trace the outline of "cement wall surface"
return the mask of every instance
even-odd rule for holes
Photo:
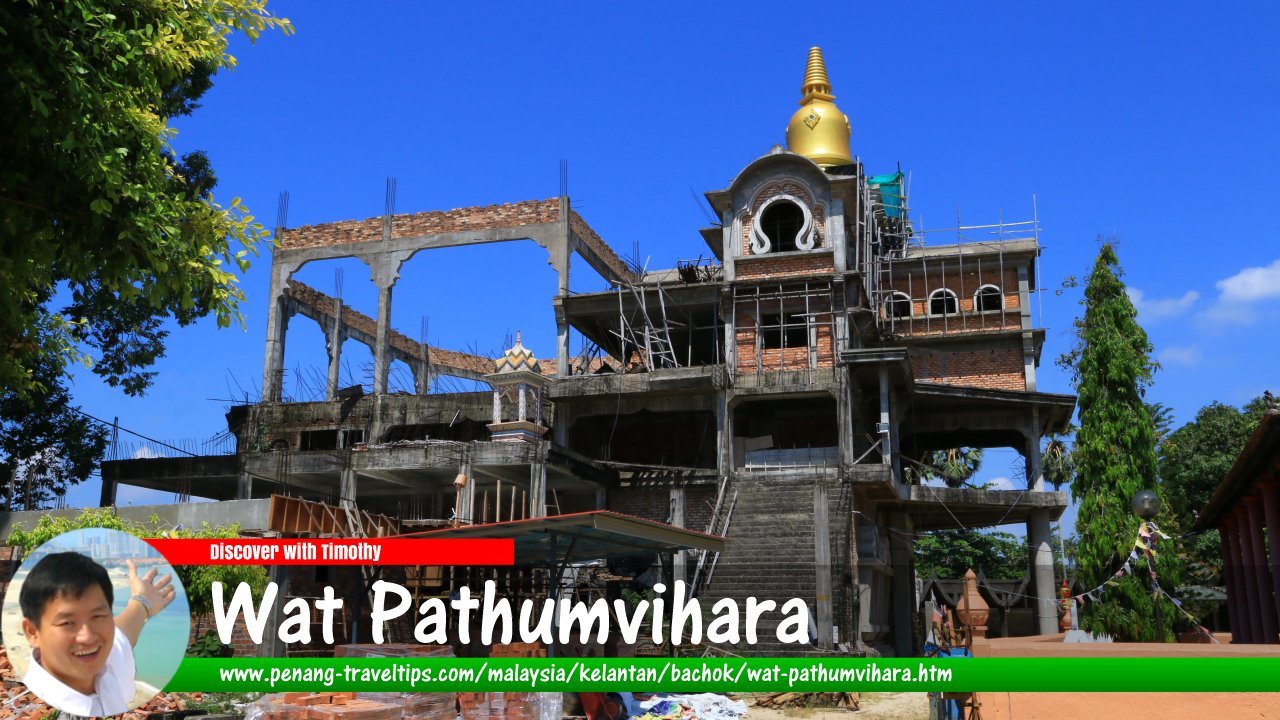
[[[146,523],[153,516],[158,516],[162,522],[172,525],[181,525],[185,528],[198,528],[206,521],[212,526],[223,526],[235,523],[243,530],[254,529],[268,529],[270,499],[234,500],[218,502],[192,502],[155,505],[116,507],[118,516],[129,520]],[[7,539],[16,529],[29,530],[34,528],[41,517],[47,515],[70,518],[78,516],[83,510],[79,508],[72,509],[13,512],[0,512],[0,539]]]

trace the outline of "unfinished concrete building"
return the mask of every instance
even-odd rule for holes
[[[1051,634],[1058,626],[1049,525],[1068,504],[1063,493],[1046,491],[1039,465],[1041,436],[1064,429],[1074,409],[1074,397],[1038,391],[1036,377],[1045,333],[1032,320],[1040,248],[1034,223],[971,228],[981,240],[930,245],[911,223],[901,173],[870,176],[849,150],[849,121],[834,104],[821,55],[814,47],[806,69],[802,103],[787,131],[788,148],[776,147],[743,168],[726,188],[706,194],[719,222],[700,233],[715,260],[646,273],[624,263],[562,196],[554,199],[277,229],[261,402],[233,407],[227,418],[238,442],[235,455],[105,463],[103,504],[110,504],[120,482],[227,501],[285,494],[400,518],[402,531],[607,509],[728,537],[725,553],[679,555],[666,572],[691,584],[701,598],[805,598],[814,614],[818,649],[867,645],[905,656],[919,651],[912,627],[917,601],[912,542],[919,531],[1026,523],[1036,631]],[[403,262],[431,249],[506,241],[532,241],[548,251],[559,289],[549,303],[558,330],[554,358],[539,360],[519,342],[497,361],[413,341],[390,326],[393,291]],[[946,487],[919,481],[919,462],[932,451],[961,447],[1013,448],[1025,457],[1026,490],[1001,491]],[[299,316],[319,323],[327,337],[330,360],[326,401],[281,403],[285,327]],[[379,292],[375,318],[289,278],[306,262],[352,256],[367,262]],[[375,359],[371,394],[339,387],[340,348],[347,337],[369,345]],[[609,291],[571,295],[568,275],[575,254],[613,285]],[[429,393],[436,374],[487,382],[492,392]],[[416,392],[388,394],[387,371],[393,359],[412,367]],[[767,632],[756,653],[795,650],[771,644]],[[592,350],[572,353],[571,336]]]

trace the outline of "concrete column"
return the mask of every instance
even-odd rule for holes
[[[557,298],[554,303],[557,333],[556,351],[556,372],[558,377],[568,377],[570,372],[570,343],[569,324],[560,298]]]
[[[528,417],[527,391],[525,383],[518,383],[518,410],[517,419],[522,422],[527,421]]]
[[[554,444],[565,448],[569,447],[569,432],[573,422],[573,415],[568,408],[567,403],[557,403],[552,406],[553,421],[551,431],[551,437]]]
[[[718,309],[724,332],[723,362],[729,373],[735,372],[737,367],[736,324],[734,316],[734,306],[732,292],[725,287],[721,292]],[[726,256],[724,267],[725,279],[726,283],[732,282],[731,263],[731,257]]]
[[[247,470],[243,468],[243,460],[241,461],[242,467],[238,475],[236,499],[252,499],[252,489],[253,477]]]
[[[684,486],[677,485],[670,488],[671,524],[676,527],[685,527],[685,514],[686,494]],[[686,568],[687,554],[682,550],[673,554],[673,567],[672,588],[676,580],[688,582]]]
[[[877,428],[877,434],[880,440],[881,446],[882,462],[886,465],[892,464],[890,421],[890,390],[887,365],[881,363],[878,367],[879,393],[879,422]]]
[[[373,391],[375,395],[384,395],[387,391],[387,383],[389,367],[391,361],[389,343],[390,333],[393,280],[387,280],[385,285],[379,283],[378,288],[378,305],[376,323],[376,335],[374,353],[374,366]]]
[[[1024,437],[1025,443],[1022,453],[1024,457],[1027,488],[1038,492],[1046,490],[1041,463],[1040,439],[1038,421],[1038,411],[1032,410],[1032,425]]]
[[[535,459],[530,468],[529,518],[545,517],[547,513],[546,501],[547,495],[547,479],[546,472],[545,451],[540,447],[535,454]]]
[[[100,495],[100,500],[99,507],[107,507],[114,506],[116,502],[117,484],[114,478],[109,478],[103,473]]]
[[[335,304],[333,323],[330,329],[328,340],[328,372],[326,390],[326,400],[331,401],[335,400],[340,380],[340,359],[342,345],[345,339],[345,334],[342,324],[342,304],[340,300],[335,300]]]
[[[828,492],[824,480],[818,479],[814,486],[814,520],[813,524],[815,555],[815,606],[817,631],[818,635],[817,643],[820,648],[828,650],[833,648],[832,560],[831,553]]]
[[[559,209],[560,225],[559,238],[552,242],[548,249],[551,255],[551,262],[557,273],[557,297],[554,302],[554,307],[557,329],[557,376],[568,377],[570,349],[569,326],[563,306],[563,299],[569,295],[572,246],[572,233],[570,218],[572,212],[569,197],[562,195],[559,199]]]
[[[289,318],[289,299],[284,297],[281,289],[269,307],[263,388],[262,402],[276,403],[281,402],[286,332]]]
[[[1233,509],[1235,515],[1238,550],[1241,562],[1240,567],[1244,588],[1245,623],[1247,630],[1246,642],[1253,643],[1261,642],[1262,637],[1262,628],[1258,599],[1257,576],[1255,572],[1255,564],[1252,553],[1252,545],[1248,536],[1249,530],[1247,510],[1242,502],[1238,502]]]
[[[467,478],[467,483],[460,494],[460,508],[456,509],[455,516],[461,521],[473,524],[479,521],[475,509],[475,496],[476,480],[472,476],[471,466],[470,462],[463,462],[459,472]]]
[[[1223,558],[1222,573],[1227,593],[1227,607],[1231,633],[1234,641],[1242,641],[1243,635],[1240,625],[1240,595],[1237,588],[1238,570],[1231,551],[1234,540],[1232,532],[1227,523],[1223,522],[1218,528],[1221,552]]]
[[[916,607],[913,555],[912,526],[909,516],[904,513],[894,513],[889,516],[890,560],[893,573],[891,588],[892,603],[891,617],[894,653],[900,657],[912,657],[919,651],[914,645],[912,633],[912,620]]]
[[[430,393],[431,377],[430,366],[428,362],[424,361],[417,362],[413,373],[415,388],[415,393],[419,395],[426,395]]]
[[[835,395],[837,406],[837,421],[839,460],[841,466],[851,466],[856,458],[853,444],[854,434],[854,417],[852,397],[850,372],[847,368],[837,368],[837,375],[838,381]]]
[[[1273,594],[1278,612],[1280,612],[1280,493],[1280,482],[1273,479],[1260,483],[1263,509],[1270,549],[1270,571]]]
[[[1277,642],[1277,621],[1275,600],[1272,595],[1272,585],[1269,565],[1263,537],[1263,511],[1261,497],[1256,494],[1252,494],[1243,498],[1249,520],[1249,539],[1254,560],[1253,572],[1257,580],[1258,609],[1262,635],[1260,642],[1273,644]]]
[[[1044,635],[1058,633],[1058,607],[1055,595],[1055,583],[1049,511],[1042,510],[1033,510],[1027,523],[1027,533],[1036,608],[1038,633]]]
[[[726,390],[721,390],[717,395],[714,408],[717,430],[718,452],[719,459],[718,466],[720,477],[733,474],[735,460],[733,456],[734,440],[731,394]]]
[[[833,249],[833,258],[836,272],[838,276],[850,268],[847,256],[847,249],[848,241],[845,233],[844,222],[844,205],[841,199],[833,198],[828,211],[826,234],[827,241]]]
[[[356,507],[357,487],[357,475],[353,468],[347,467],[342,469],[340,477],[339,496],[340,494],[340,504],[344,507],[350,507],[354,509]]]

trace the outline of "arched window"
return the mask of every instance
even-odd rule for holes
[[[974,296],[974,307],[977,312],[996,311],[1002,310],[1003,305],[1003,294],[999,287],[992,285],[985,285],[978,289]]]
[[[885,316],[889,318],[909,318],[912,314],[912,302],[910,298],[907,294],[900,292],[894,292],[890,298],[885,301]]]
[[[930,315],[938,316],[953,315],[958,313],[958,299],[956,293],[947,289],[939,289],[932,292],[929,297],[929,311]]]
[[[763,212],[760,221],[760,229],[771,241],[774,252],[792,252],[797,250],[797,241],[805,220],[803,212],[797,204],[789,201],[779,201],[770,204]]]

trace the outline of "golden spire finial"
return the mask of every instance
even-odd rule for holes
[[[832,102],[834,98],[826,71],[821,49],[817,46],[810,48],[802,90],[801,106],[792,117],[786,132],[788,149],[812,160],[822,168],[851,164],[853,161],[849,144],[851,130],[848,118]]]
[[[815,99],[833,100],[830,83],[828,79],[821,50],[818,46],[810,47],[807,66],[802,89],[803,96],[800,102],[801,106]]]

